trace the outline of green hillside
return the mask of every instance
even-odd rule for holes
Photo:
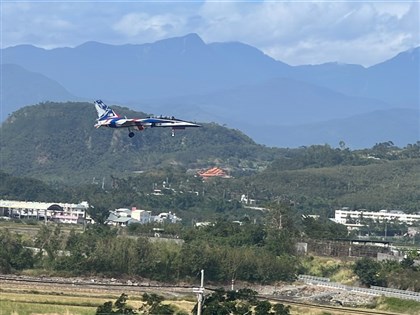
[[[214,124],[203,124],[202,128],[179,130],[172,138],[170,129],[158,128],[137,132],[135,138],[129,139],[127,130],[96,129],[93,127],[97,115],[92,103],[44,103],[23,108],[12,114],[1,126],[1,144],[2,160],[1,169],[16,176],[32,176],[52,182],[73,183],[88,182],[95,178],[114,176],[120,177],[132,173],[170,165],[182,168],[204,168],[216,165],[221,165],[234,171],[245,167],[255,169],[266,166],[267,162],[273,159],[278,149],[271,149],[258,145],[242,133]],[[145,114],[114,106],[115,110],[122,116],[133,117],[145,117]]]
[[[308,213],[324,213],[331,217],[334,208],[342,206],[375,210],[386,209],[399,209],[409,211],[419,211],[420,171],[420,143],[407,145],[404,149],[396,147],[390,142],[380,143],[369,149],[351,151],[342,142],[339,149],[326,145],[316,145],[294,149],[269,148],[257,144],[240,132],[214,124],[203,124],[202,128],[180,131],[172,138],[170,129],[156,128],[138,132],[131,140],[127,135],[127,130],[95,129],[96,112],[93,105],[88,103],[46,103],[23,108],[11,115],[1,127],[1,168],[3,180],[9,184],[1,186],[1,195],[16,199],[51,199],[63,198],[67,200],[107,200],[107,206],[113,207],[145,205],[152,209],[172,209],[206,218],[211,212],[222,214],[232,211],[243,211],[237,203],[243,194],[257,201],[259,205],[277,200],[294,201],[296,210]],[[216,165],[226,169],[234,178],[227,180],[216,180],[204,183],[193,177],[197,169],[212,167]],[[159,186],[167,180],[175,191],[164,197],[151,197],[152,187]],[[117,112],[128,117],[143,117],[147,114],[134,112],[126,108],[115,107]],[[105,197],[100,185],[103,179],[109,196]],[[199,197],[181,193],[186,191],[201,192]],[[54,185],[49,186],[39,181],[32,181],[27,178],[35,178]]]
[[[394,209],[414,211],[420,211],[420,158],[408,158],[410,159],[380,161],[372,164],[351,166],[347,165],[341,165],[317,168],[313,167],[295,170],[286,170],[273,166],[253,178],[253,186],[266,188],[265,195],[279,197],[296,201],[299,207],[306,210],[311,209],[316,212],[322,210],[329,210],[328,215],[332,215],[333,208],[343,206],[350,207],[354,209],[363,208],[374,210],[387,209]]]

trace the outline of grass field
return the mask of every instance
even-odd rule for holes
[[[115,302],[122,292],[75,287],[49,287],[44,285],[30,284],[2,283],[0,291],[0,315],[67,315],[91,315],[95,314],[97,307],[108,301]],[[195,303],[192,297],[186,300],[169,300],[164,302],[175,305],[178,309],[189,313],[193,308]],[[142,304],[142,292],[128,292],[129,299],[126,303],[137,310]]]
[[[94,314],[97,307],[110,299],[89,296],[87,292],[84,296],[71,296],[47,294],[35,291],[29,292],[22,291],[8,292],[2,289],[0,299],[0,315],[22,315],[45,314],[52,314],[83,315]]]
[[[18,302],[4,301],[0,301],[0,315],[36,315],[40,314],[51,315],[61,314],[66,315],[91,315],[96,313],[96,307],[71,306],[67,305],[51,305],[32,303]]]
[[[82,290],[78,289],[77,291],[66,290],[62,292],[48,292],[44,289],[38,291],[34,287],[32,290],[11,288],[11,287],[6,288],[2,285],[0,292],[0,315],[94,315],[97,307],[107,301],[115,302],[119,295],[108,292],[101,293],[100,291]],[[399,314],[419,314],[420,307],[420,303],[410,303],[409,310],[407,313],[407,305],[402,305],[408,301],[382,299],[380,309]],[[307,306],[292,306],[291,311],[291,315],[343,315],[358,314],[353,312],[349,313],[344,310],[339,310],[335,311],[331,310],[326,311]],[[194,299],[185,300],[177,299],[164,301],[176,306],[178,309],[190,314],[193,308],[195,303]],[[141,293],[129,295],[128,304],[136,309],[141,306]]]

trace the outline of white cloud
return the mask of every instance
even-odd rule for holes
[[[174,33],[185,25],[185,21],[180,17],[172,14],[154,15],[151,16],[144,13],[130,13],[123,16],[118,22],[113,25],[113,29],[121,34],[125,37],[134,38],[146,35],[149,38],[161,39],[161,38],[173,36]]]
[[[229,2],[196,2],[102,2],[77,1],[73,2],[34,2],[2,3],[2,47],[26,43],[47,48],[78,45],[91,40],[112,44],[139,43],[151,42],[165,38],[184,35],[193,32],[197,33],[207,42],[240,41],[256,47],[275,58],[293,65],[334,61],[369,65],[383,61],[401,51],[420,45],[419,2],[383,2],[379,1],[361,2],[277,2],[273,1]]]
[[[396,2],[376,2],[372,3],[372,5],[379,14],[384,15],[384,14],[397,17],[399,19],[400,19],[409,12],[411,4],[407,2],[400,2],[394,1]]]
[[[345,2],[329,2],[287,3],[267,2],[243,9],[245,5],[236,3],[224,7],[225,19],[219,18],[217,23],[209,24],[207,29],[201,34],[210,41],[223,36],[223,40],[235,40],[244,41],[261,49],[266,53],[277,59],[291,64],[314,63],[320,63],[332,61],[370,65],[392,57],[397,53],[420,44],[420,40],[418,28],[420,21],[418,17],[419,3],[406,3],[395,5],[383,6],[379,3]],[[202,16],[213,15],[212,10],[203,10]],[[228,29],[223,35],[219,35],[224,29]],[[404,26],[407,22],[411,23],[409,27]],[[239,15],[240,19],[235,17]]]

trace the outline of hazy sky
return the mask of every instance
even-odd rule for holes
[[[206,43],[219,42],[238,41],[254,46],[274,58],[292,65],[334,62],[361,64],[367,66],[387,60],[400,52],[420,45],[420,1],[414,1],[273,1],[151,1],[89,1],[85,0],[73,1],[15,1],[1,0],[1,48],[23,44],[32,44],[42,48],[73,47],[88,41],[97,41],[110,44],[144,44],[171,37],[183,36],[189,33],[197,33]]]

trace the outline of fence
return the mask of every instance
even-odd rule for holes
[[[346,291],[377,296],[395,297],[397,298],[414,300],[420,303],[420,293],[412,291],[402,290],[382,287],[376,286],[371,286],[371,288],[365,288],[350,286],[332,282],[330,282],[330,279],[322,277],[317,277],[305,275],[299,275],[298,279],[304,281],[305,283],[315,285],[332,288],[338,290],[342,290]]]

